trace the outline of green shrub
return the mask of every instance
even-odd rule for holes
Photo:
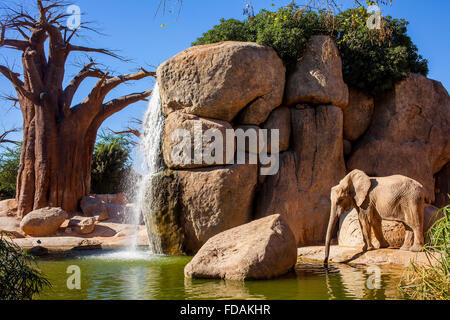
[[[432,300],[450,300],[450,206],[446,206],[439,211],[443,213],[444,217],[436,222],[430,229],[427,234],[427,241],[424,249],[430,264],[420,266],[412,263],[404,275],[400,284],[400,289],[409,299]]]
[[[299,12],[297,6],[293,5],[289,5],[274,12],[263,10],[254,17],[241,21],[233,19],[227,20],[221,19],[220,24],[215,26],[195,42],[191,45],[198,45],[214,43],[224,41],[236,41],[253,42],[274,48],[287,66],[292,66],[301,55],[310,36],[316,34],[331,34],[326,22],[328,17],[326,13],[322,11],[317,13],[312,11],[304,12]]]
[[[20,162],[21,144],[12,148],[6,147],[2,150],[4,150],[2,154],[0,154],[0,199],[7,199],[15,197],[16,181]]]
[[[116,136],[102,134],[99,141],[96,144],[93,155],[91,177],[91,193],[98,194],[112,194],[122,192],[124,191],[127,175],[130,169],[131,142],[126,135]]]
[[[383,18],[383,28],[379,30],[369,30],[366,25],[369,15],[364,7],[344,11],[336,16],[330,14],[324,11],[300,10],[296,5],[290,5],[273,12],[263,10],[255,16],[242,21],[232,19],[228,20],[220,19],[220,24],[215,26],[191,45],[199,45],[225,41],[243,41],[254,42],[274,48],[289,70],[302,55],[307,42],[312,35],[329,35],[335,40],[343,60],[343,69],[344,79],[349,86],[358,88],[371,95],[377,95],[382,92],[393,88],[394,84],[404,80],[410,72],[420,73],[424,75],[428,73],[427,61],[417,54],[417,49],[407,34],[407,21],[387,17]]]
[[[49,281],[43,276],[34,263],[34,259],[25,252],[17,245],[13,243],[10,239],[6,239],[6,234],[0,231],[0,300],[31,300],[35,295],[40,293],[42,289],[51,285]]]
[[[395,84],[407,78],[410,72],[428,75],[428,63],[417,52],[417,48],[407,34],[407,28],[408,22],[402,19],[394,19],[389,16],[383,18],[383,26],[381,30],[369,30],[366,25],[369,15],[365,8],[351,9],[338,14],[338,35],[336,40],[343,62],[343,73],[345,81],[349,86],[360,89],[373,96],[393,88]]]

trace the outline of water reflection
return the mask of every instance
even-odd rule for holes
[[[238,281],[228,281],[222,280],[218,281],[185,279],[184,284],[184,290],[190,299],[196,299],[200,300],[204,299],[223,300],[228,300],[232,299],[239,300],[262,300],[266,298],[262,295],[256,294],[252,295],[244,282]]]
[[[39,263],[42,271],[48,275],[53,285],[52,289],[46,291],[40,298],[45,299],[142,299],[165,300],[204,299],[261,299],[302,300],[317,299],[321,300],[334,299],[402,299],[397,287],[402,273],[402,269],[381,268],[380,288],[371,290],[366,283],[374,274],[369,272],[367,267],[361,267],[337,264],[332,264],[326,269],[322,264],[300,261],[293,272],[278,279],[266,281],[246,281],[192,280],[184,278],[184,266],[190,261],[189,257],[169,257],[152,255],[147,252],[142,252],[134,256],[125,257],[114,252],[87,254],[43,261]],[[67,275],[66,270],[69,265],[79,265],[82,271],[82,290],[68,290],[66,284]]]

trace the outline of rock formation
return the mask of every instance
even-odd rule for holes
[[[270,154],[271,150],[271,141],[270,130],[279,130],[279,152],[283,152],[289,149],[291,134],[291,114],[289,108],[283,106],[274,110],[269,117],[266,122],[262,125],[262,129],[265,129],[269,131],[268,135],[267,146],[267,150]]]
[[[158,223],[162,245],[167,252],[195,252],[211,238],[222,232],[259,218],[279,214],[291,229],[297,245],[323,244],[330,212],[330,189],[352,169],[360,169],[372,176],[404,175],[422,183],[426,187],[428,202],[433,202],[435,197],[441,205],[446,202],[444,194],[448,192],[448,164],[450,157],[450,125],[448,116],[450,107],[448,93],[440,83],[415,74],[395,86],[395,90],[374,98],[346,85],[342,75],[342,63],[339,52],[331,38],[324,36],[313,36],[308,43],[304,55],[288,73],[274,50],[252,43],[226,42],[190,48],[163,63],[158,69],[158,81],[166,124],[163,145],[164,160],[169,169],[156,179],[153,214]],[[264,163],[231,165],[229,161],[236,160],[236,151],[244,151],[249,158],[256,151],[246,145],[245,150],[233,149],[223,140],[223,150],[230,149],[230,153],[224,153],[222,165],[202,161],[176,165],[170,157],[178,143],[170,139],[174,131],[181,128],[192,134],[196,123],[201,123],[201,133],[213,128],[222,134],[230,129],[259,132],[263,129],[279,129],[279,152],[270,149],[272,137],[269,131],[267,141],[257,141],[260,148],[266,146],[269,153],[279,156],[279,170],[273,175],[263,176]],[[385,228],[387,241],[394,247],[400,242],[404,229],[394,223],[385,222]],[[342,243],[353,243],[350,239],[357,232],[350,214],[347,220],[341,222],[341,238],[350,233]],[[203,140],[197,144],[192,140],[188,151],[206,148],[207,144]]]
[[[235,280],[268,279],[284,274],[293,269],[297,259],[297,248],[293,234],[289,227],[280,215],[273,215],[223,232],[209,239],[192,260],[185,268],[185,276],[189,278],[213,278]]]
[[[371,97],[369,97],[362,92],[354,88],[350,88],[349,93],[349,105],[343,108],[344,116],[344,139],[351,141],[355,141],[359,138],[366,132],[370,125],[372,119],[374,107],[374,99]]]
[[[408,79],[396,85],[395,90],[386,93],[376,100],[373,119],[368,131],[354,147],[354,151],[347,164],[349,170],[359,169],[372,176],[387,176],[398,174],[412,178],[423,184],[426,190],[428,202],[433,202],[435,197],[435,186],[434,175],[438,173],[450,159],[450,117],[450,97],[441,83],[416,74],[411,74]]]
[[[252,206],[257,180],[257,166],[248,164],[240,165],[236,164],[228,167],[211,169],[198,169],[182,171],[178,171],[180,184],[181,202],[182,209],[184,213],[182,217],[185,234],[185,239],[186,247],[195,252],[211,237],[223,231],[246,223],[250,221],[252,217]]]
[[[96,219],[93,217],[82,217],[76,216],[69,220],[68,227],[70,228],[80,235],[85,235],[93,233],[95,229],[96,224],[95,226]]]
[[[226,164],[234,159],[234,145],[230,146],[231,150],[227,152],[226,138],[226,130],[233,127],[225,121],[203,118],[177,111],[170,114],[166,120],[164,132],[163,150],[164,160],[167,166],[172,169],[195,168]],[[222,151],[220,159],[215,156],[213,160],[218,160],[215,162],[206,163],[208,158],[203,157],[204,152],[211,144],[211,142],[217,142],[215,139],[207,138],[208,130],[211,130],[211,135],[219,136],[222,141],[221,145]],[[177,150],[177,145],[179,147],[181,140],[189,138],[190,143],[186,143],[188,150]],[[180,129],[190,133],[189,137],[184,137],[181,133],[177,135]],[[198,160],[194,157],[198,153],[203,156]]]
[[[285,101],[286,105],[291,106],[299,103],[314,104],[332,104],[343,108],[347,106],[349,97],[347,85],[344,82],[342,72],[342,62],[339,52],[332,39],[327,36],[313,36],[308,42],[303,56],[297,63],[293,71],[289,73],[286,84],[286,90]]]
[[[450,161],[444,167],[435,177],[436,184],[435,193],[435,205],[440,208],[445,206],[450,205],[450,196],[449,198],[450,192]]]
[[[285,78],[285,69],[281,60],[272,48],[261,46],[254,43],[232,42],[223,42],[214,44],[193,47],[184,51],[160,65],[157,71],[158,84],[160,88],[163,112],[166,116],[175,111],[180,110],[186,113],[208,118],[231,121],[244,109],[240,116],[240,123],[258,125],[266,120],[272,110],[280,105],[283,97]]]
[[[277,175],[267,177],[258,196],[256,204],[256,217],[260,217],[279,213],[286,220],[294,234],[298,245],[303,245],[323,242],[326,231],[330,210],[330,201],[329,196],[331,187],[337,184],[346,174],[343,152],[342,132],[343,118],[341,109],[333,106],[319,106],[317,107],[302,107],[291,109],[293,150],[281,154],[280,161],[280,169]]]

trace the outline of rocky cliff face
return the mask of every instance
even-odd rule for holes
[[[373,176],[387,176],[397,174],[405,175],[418,181],[423,184],[426,190],[428,202],[435,202],[435,181],[434,176],[449,162],[450,156],[450,97],[441,83],[416,74],[411,74],[409,78],[395,86],[394,90],[376,99],[374,113],[369,130],[356,144],[354,151],[348,162],[348,170],[359,169]]]
[[[158,198],[157,214],[162,242],[166,244],[166,252],[197,252],[206,241],[219,233],[246,223],[254,219],[277,214],[281,215],[292,231],[297,245],[323,244],[330,211],[330,189],[352,169],[360,169],[374,176],[402,174],[415,179],[426,187],[428,201],[433,203],[436,193],[440,199],[448,184],[448,171],[443,167],[450,161],[450,99],[446,90],[440,83],[415,74],[396,86],[395,90],[374,99],[346,85],[342,77],[342,62],[334,43],[327,36],[314,36],[310,41],[303,57],[288,74],[274,50],[251,43],[227,42],[191,48],[164,62],[158,69],[158,80],[166,123],[163,149],[165,161],[169,169],[155,189],[164,188]],[[255,152],[246,146],[242,151],[234,143],[237,139],[219,141],[220,148],[212,152],[223,162],[208,162],[203,158],[180,164],[172,159],[184,152],[192,153],[210,148],[217,138],[204,140],[192,139],[185,150],[176,149],[181,137],[174,140],[173,133],[180,128],[188,134],[214,132],[224,137],[233,129],[254,130],[258,141],[257,152],[264,150],[270,155],[277,155],[279,169],[267,176],[261,174],[266,165],[261,161],[240,163],[239,159],[249,160]],[[266,141],[261,140],[263,129],[279,129],[279,136],[268,133]],[[279,138],[279,148],[271,149],[271,140]],[[440,187],[435,187],[435,177]]]

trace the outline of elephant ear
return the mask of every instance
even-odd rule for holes
[[[357,206],[361,206],[365,200],[368,194],[371,184],[370,178],[364,172],[360,170],[355,170],[350,173],[350,179],[352,182],[353,188],[355,193],[354,198],[356,202]]]

